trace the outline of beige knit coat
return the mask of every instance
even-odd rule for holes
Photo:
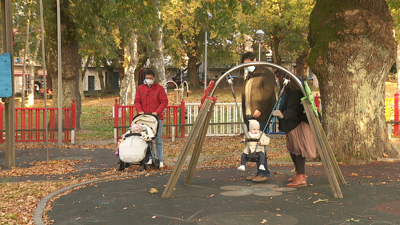
[[[270,141],[270,139],[271,138],[267,137],[263,132],[260,140],[261,144],[258,144],[258,148],[257,146],[257,142],[248,142],[248,145],[246,143],[246,148],[244,149],[244,153],[247,154],[251,153],[249,152],[254,152],[256,147],[257,147],[256,153],[257,152],[264,152],[264,146],[268,145]],[[249,145],[250,149],[250,151],[248,147]],[[259,138],[258,136],[257,138]]]

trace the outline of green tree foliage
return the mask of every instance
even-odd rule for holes
[[[198,76],[195,65],[199,62],[204,62],[205,56],[205,32],[207,31],[208,62],[210,62],[210,66],[224,66],[231,65],[238,59],[235,34],[237,30],[237,24],[234,16],[240,9],[239,1],[234,0],[226,1],[202,1],[198,0],[194,1],[179,0],[177,1],[169,1],[163,8],[163,12],[166,36],[165,41],[167,54],[173,58],[174,64],[180,67],[189,67],[189,78],[190,84],[194,87],[199,87]]]
[[[396,33],[396,36],[397,40],[400,40],[400,1],[396,0],[387,0],[389,7],[391,11],[392,17],[394,20],[394,29]]]
[[[257,40],[256,31],[261,29],[265,32],[264,43],[266,43],[266,48],[272,49],[273,55],[273,63],[280,64],[284,61],[291,62],[304,52],[307,52],[309,48],[307,42],[308,27],[309,23],[309,15],[314,4],[314,0],[273,0],[271,1],[262,1],[258,4],[253,4],[253,10],[244,10],[244,13],[240,15],[240,31],[251,35],[255,41]],[[265,60],[265,56],[264,54],[260,60]]]

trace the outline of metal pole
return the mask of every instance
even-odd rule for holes
[[[60,13],[60,0],[57,0],[57,26],[58,46],[58,145],[61,146],[62,144],[62,85],[61,56],[61,42]]]
[[[5,135],[6,139],[5,142],[6,146],[5,159],[5,166],[10,168],[15,166],[15,126],[14,122],[15,114],[15,108],[14,99],[15,95],[14,74],[14,66],[13,59],[14,55],[13,46],[13,36],[12,9],[12,5],[11,0],[1,0],[1,12],[2,34],[2,47],[4,52],[10,52],[11,70],[12,92],[11,96],[5,99],[5,115],[7,119],[5,121]]]
[[[46,153],[46,158],[47,164],[49,163],[49,159],[48,140],[48,129],[47,122],[48,124],[47,113],[47,79],[46,72],[45,53],[44,33],[44,26],[43,13],[43,9],[42,0],[40,0],[40,5],[41,25],[41,30],[42,48],[42,52],[43,70],[44,90],[44,111],[45,129],[45,133]]]
[[[259,60],[257,61],[261,61],[261,41],[259,38]]]
[[[206,90],[207,84],[207,31],[206,29],[205,36],[205,65],[204,80],[204,90]]]

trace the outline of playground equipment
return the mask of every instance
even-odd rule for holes
[[[297,79],[295,75],[285,68],[275,64],[266,62],[248,62],[234,67],[223,74],[215,83],[211,81],[204,94],[200,111],[191,131],[188,136],[169,180],[162,194],[161,198],[168,198],[170,197],[180,175],[185,161],[195,140],[196,140],[184,184],[191,184],[205,138],[214,106],[217,98],[213,96],[217,87],[224,78],[232,72],[239,69],[250,66],[268,66],[285,72],[292,77],[294,81],[301,89],[305,97],[301,100],[303,105],[322,161],[329,182],[335,198],[343,198],[343,197],[339,184],[345,184],[345,181],[320,123],[314,112],[310,98],[314,97],[304,90],[303,86],[300,80]]]
[[[171,83],[175,84],[174,95],[174,100],[173,105],[177,105],[175,106],[181,105],[181,103],[184,98],[184,91],[185,85],[186,83],[187,93],[187,98],[189,95],[189,86],[187,82],[188,81],[185,81],[181,82],[180,86],[178,87],[177,83],[173,81],[167,81],[166,84]],[[173,126],[171,127],[172,135],[172,141],[175,141],[175,135],[177,127]]]
[[[187,94],[187,98],[189,95],[189,86],[187,81],[183,81],[178,87],[178,85],[177,83],[171,80],[170,81],[166,81],[166,86],[169,83],[173,83],[175,85],[174,94],[174,104],[180,104],[180,103],[184,97],[185,86],[186,84]]]

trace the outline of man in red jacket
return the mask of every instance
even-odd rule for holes
[[[156,83],[155,72],[149,69],[150,70],[146,70],[144,84],[140,85],[136,93],[134,102],[138,114],[150,113],[158,117],[159,121],[157,135],[155,139],[156,148],[157,156],[160,161],[160,167],[163,167],[163,143],[162,139],[163,127],[163,112],[168,104],[168,100],[166,92],[164,88],[160,85]]]

